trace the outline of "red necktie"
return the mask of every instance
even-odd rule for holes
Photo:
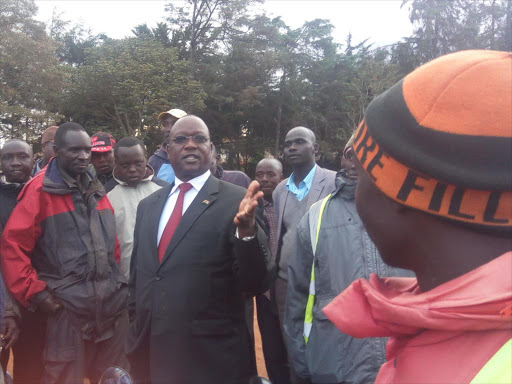
[[[186,192],[192,188],[192,185],[188,183],[183,183],[178,186],[180,191],[174,208],[167,224],[162,234],[158,248],[158,259],[160,263],[164,256],[168,246],[177,227],[181,219],[182,215],[184,199]]]

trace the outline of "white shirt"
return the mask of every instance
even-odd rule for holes
[[[162,211],[159,223],[157,238],[157,246],[158,246],[164,230],[168,222],[176,204],[179,193],[179,185],[185,182],[176,177],[172,188]],[[188,183],[192,185],[192,188],[186,192],[184,198],[182,215],[183,215],[196,197],[210,176],[210,171],[208,170],[203,174],[188,181]]]

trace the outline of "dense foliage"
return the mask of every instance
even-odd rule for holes
[[[48,26],[34,20],[37,8],[32,0],[0,0],[0,138],[22,137],[38,148],[39,135],[45,127],[68,120],[79,122],[91,133],[104,129],[119,137],[134,135],[143,138],[149,149],[154,150],[160,143],[157,113],[170,108],[180,108],[203,117],[211,131],[213,140],[223,155],[228,168],[238,168],[251,172],[255,163],[266,154],[278,155],[285,133],[294,126],[303,125],[315,130],[321,149],[319,162],[335,169],[339,152],[362,116],[365,108],[373,98],[419,65],[443,54],[463,49],[489,49],[512,50],[512,0],[404,0],[402,6],[408,7],[414,28],[413,35],[387,47],[374,48],[365,42],[354,43],[350,34],[344,44],[337,44],[332,38],[333,27],[328,20],[315,20],[304,23],[300,28],[292,29],[279,18],[270,18],[254,11],[257,0],[188,0],[179,7],[166,5],[167,21],[150,28],[144,24],[133,27],[133,37],[115,40],[103,35],[92,35],[81,25],[72,26],[56,14]]]

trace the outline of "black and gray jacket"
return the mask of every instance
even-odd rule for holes
[[[373,272],[381,276],[411,276],[410,272],[389,267],[382,260],[375,246],[369,238],[357,213],[355,203],[355,192],[356,182],[345,178],[338,172],[336,180],[337,189],[327,201],[322,215],[321,224],[318,234],[318,243],[314,244],[323,200],[315,203],[301,221],[297,230],[296,250],[293,255],[288,268],[288,286],[284,324],[284,330],[289,354],[292,358],[296,372],[302,377],[310,379],[314,383],[373,383],[381,364],[385,363],[385,338],[356,339],[340,332],[323,314],[322,309],[355,280],[359,278],[368,278]],[[310,283],[314,285],[313,289],[314,295],[313,318],[307,343],[305,339],[305,315],[310,289]],[[311,274],[313,262],[315,267],[315,278],[311,283]]]

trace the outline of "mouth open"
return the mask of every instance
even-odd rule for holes
[[[181,158],[186,162],[191,162],[191,163],[195,162],[199,160],[199,156],[190,154],[192,155],[187,155]]]

